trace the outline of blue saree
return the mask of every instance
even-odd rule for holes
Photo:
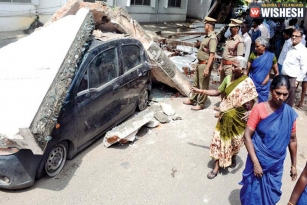
[[[283,163],[287,153],[286,149],[289,143],[293,124],[297,116],[297,115],[291,107],[284,103],[281,107],[266,118],[260,121],[252,137],[252,140],[257,157],[263,170],[263,175],[261,178],[255,177],[253,164],[248,154],[245,168],[242,174],[243,178],[240,184],[243,186],[240,192],[241,205],[274,205],[279,201],[281,194],[281,182],[283,171]]]
[[[264,53],[259,57],[252,61],[251,68],[249,73],[249,77],[253,80],[254,84],[255,84],[258,95],[258,102],[264,102],[268,100],[270,85],[270,81],[264,85],[262,85],[263,81],[264,81],[273,65],[274,53],[272,53],[267,51]]]
[[[306,205],[307,199],[307,186],[302,193],[297,203],[297,205]]]

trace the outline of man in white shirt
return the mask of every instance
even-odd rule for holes
[[[248,22],[246,21],[241,25],[241,29],[244,43],[244,53],[243,55],[247,61],[248,63],[248,59],[250,54],[251,46],[251,42],[252,42],[251,38],[248,33],[249,29],[250,29],[248,25]]]
[[[263,19],[260,20],[260,25],[258,26],[260,31],[261,31],[261,36],[265,38],[270,39],[270,35],[269,31],[265,25],[263,23]]]
[[[305,47],[306,45],[306,38],[305,34],[303,34],[301,42]]]
[[[291,37],[293,32],[293,27],[288,27],[284,30],[283,35],[283,36],[285,40],[285,42],[282,48],[282,50],[279,56],[278,61],[278,65],[279,73],[283,72],[282,71],[282,66],[286,57],[286,56],[292,45],[292,41]]]
[[[285,19],[284,23],[286,28],[287,27],[289,26],[289,21],[291,20],[287,18],[288,19]]]
[[[301,43],[301,39],[303,35],[303,30],[299,28],[293,30],[292,37],[292,45],[290,49],[287,54],[282,67],[282,74],[286,75],[290,78],[289,79],[291,86],[289,93],[289,96],[286,102],[286,103],[292,107],[294,103],[296,85],[295,87],[296,80],[300,82],[305,78],[307,71],[307,58],[306,56],[307,52],[307,48]]]
[[[268,38],[272,38],[269,24],[267,23],[265,19],[264,18],[263,23],[268,30]]]

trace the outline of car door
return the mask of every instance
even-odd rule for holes
[[[142,46],[136,40],[126,39],[120,46],[121,51],[123,71],[122,77],[121,94],[121,112],[119,118],[120,119],[124,118],[135,110],[138,99],[141,92],[145,88],[148,81],[149,69],[149,65],[146,63],[145,52]]]
[[[118,93],[121,82],[119,75],[118,50],[117,52],[116,42],[112,42],[105,45],[103,44],[90,51],[88,62],[85,66],[84,70],[84,74],[80,76],[76,99],[76,115],[78,119],[78,134],[77,134],[79,146],[86,143],[92,138],[105,131],[116,123],[117,117],[120,111],[119,97]]]

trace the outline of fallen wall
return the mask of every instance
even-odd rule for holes
[[[94,22],[92,14],[88,9],[83,8],[78,10],[77,14],[68,16],[48,26],[41,28],[30,35],[18,41],[0,49],[0,94],[2,98],[0,109],[1,116],[0,121],[0,147],[14,147],[27,149],[31,149],[36,154],[42,154],[50,137],[49,136],[56,123],[57,117],[63,104],[66,94],[76,70],[79,60],[82,59],[82,54],[87,46],[94,28]]]
[[[120,7],[112,8],[109,7],[103,2],[90,3],[79,0],[69,0],[66,5],[59,9],[53,16],[50,21],[45,24],[48,25],[68,15],[73,14],[77,12],[79,8],[87,8],[93,13],[96,29],[100,29],[104,31],[110,31],[123,33],[128,34],[133,37],[141,41],[149,56],[153,65],[153,69],[152,73],[155,79],[166,84],[171,87],[175,88],[182,94],[186,96],[190,93],[190,84],[185,76],[179,71],[175,65],[165,54],[162,50],[153,40],[139,24],[137,21],[133,20],[130,16],[125,10]]]

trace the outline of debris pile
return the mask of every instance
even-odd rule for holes
[[[1,73],[0,82],[0,94],[7,97],[0,108],[1,117],[0,124],[0,147],[17,147],[31,150],[36,154],[42,154],[50,138],[51,132],[55,128],[58,116],[64,103],[67,92],[79,63],[90,44],[93,37],[103,39],[118,37],[115,33],[124,36],[128,35],[141,41],[150,58],[152,67],[152,73],[155,79],[176,89],[183,95],[188,95],[190,88],[190,84],[184,75],[180,72],[172,61],[166,56],[162,50],[143,29],[125,10],[119,7],[109,9],[104,2],[89,3],[78,0],[69,0],[66,5],[59,9],[47,23],[28,36],[18,41],[0,49],[0,69]],[[12,61],[12,56],[16,56],[17,60]]]
[[[69,0],[66,5],[57,11],[46,25],[50,24],[68,15],[74,14],[81,8],[88,8],[92,13],[94,17],[95,25],[95,30],[100,30],[103,32],[114,32],[118,33],[127,34],[141,41],[149,56],[151,61],[152,67],[152,75],[156,80],[176,89],[183,95],[188,96],[190,88],[190,84],[184,75],[180,72],[172,61],[166,56],[157,43],[155,43],[151,36],[148,35],[144,29],[140,26],[138,22],[131,18],[129,14],[121,7],[110,8],[103,2],[96,2],[94,3],[84,2],[80,0]]]
[[[190,29],[180,33],[180,31],[166,37],[160,37],[156,38],[156,42],[158,43],[160,47],[169,58],[183,74],[189,78],[193,77],[196,67],[198,63],[197,54],[199,46],[205,35],[204,28],[204,24],[201,22],[196,22],[188,26]],[[216,71],[222,59],[224,34],[227,28],[220,24],[217,24],[215,31],[217,36],[219,40],[218,46],[214,61],[214,70]],[[212,76],[211,82],[214,83],[218,81],[217,77],[217,72]]]
[[[149,122],[153,120],[154,112],[149,109],[145,110],[134,115],[134,116],[127,120],[123,123],[109,131],[108,131],[104,137],[103,141],[105,146],[108,147],[117,142],[121,143],[123,144],[128,142],[129,141],[134,141],[137,131],[144,125]]]
[[[170,104],[164,103],[151,102],[149,108],[136,114],[121,124],[106,133],[104,137],[103,142],[107,148],[116,143],[126,144],[125,143],[134,141],[137,137],[137,133],[139,129],[143,126],[145,126],[149,128],[153,128],[157,127],[162,123],[167,123],[171,122],[171,120],[175,121],[176,120],[183,120],[180,116],[175,115],[175,111]]]
[[[42,154],[50,138],[51,132],[55,128],[58,116],[65,100],[65,96],[84,53],[89,46],[93,38],[104,40],[129,36],[141,41],[150,59],[148,63],[152,65],[152,72],[153,78],[177,90],[186,97],[189,93],[191,84],[186,76],[191,77],[197,63],[195,43],[200,42],[204,33],[199,26],[194,26],[196,30],[189,32],[178,32],[174,35],[180,38],[166,39],[162,42],[157,42],[123,9],[119,7],[109,9],[104,2],[89,3],[78,0],[68,0],[66,5],[59,9],[47,23],[28,36],[14,43],[0,49],[0,69],[1,73],[0,82],[0,94],[7,97],[0,108],[1,117],[0,124],[0,147],[9,147],[13,146],[26,149],[30,149],[37,154]],[[157,118],[166,122],[170,120],[163,111],[158,114],[154,114]],[[18,60],[12,61],[10,56],[17,56]],[[12,107],[16,102],[20,102],[19,106]]]
[[[83,54],[89,45],[94,25],[93,15],[86,9],[80,9],[75,15],[71,15],[64,19],[36,31],[30,35],[18,41],[0,49],[0,69],[1,73],[0,80],[0,94],[5,97],[1,104],[0,111],[1,115],[0,122],[0,147],[17,147],[21,149],[31,149],[34,154],[42,154],[50,138],[50,134],[55,125],[58,116],[65,99],[67,92],[79,63],[82,59]],[[11,59],[13,55],[16,59]]]

